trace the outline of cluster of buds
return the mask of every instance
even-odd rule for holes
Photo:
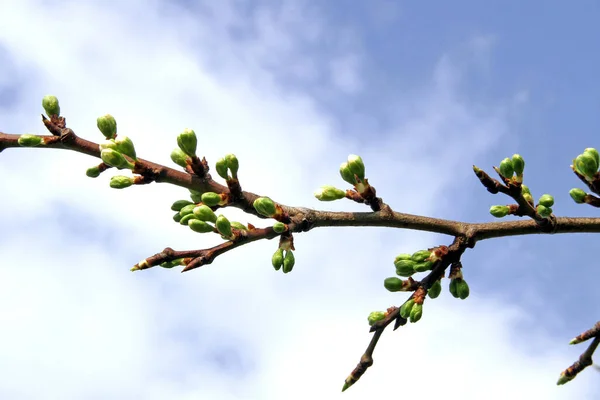
[[[272,265],[276,271],[282,269],[283,273],[287,273],[291,272],[295,264],[295,257],[291,249],[284,250],[284,247],[279,247],[275,252],[272,257]]]
[[[536,212],[543,218],[549,217],[553,211],[551,207],[554,205],[554,199],[552,195],[548,194],[543,194],[538,200],[537,206],[535,206]],[[490,214],[497,218],[502,218],[516,211],[517,207],[516,206],[500,205],[495,205],[490,207]],[[534,207],[534,202],[529,188],[525,185],[521,185],[522,194],[524,199]]]
[[[404,277],[409,277],[416,273],[428,271],[432,269],[436,261],[442,257],[447,250],[446,245],[431,249],[418,251],[412,254],[405,253],[397,256],[394,261],[397,275]]]
[[[503,178],[512,182],[522,183],[523,179],[523,173],[525,165],[524,159],[519,154],[515,154],[510,158],[506,158],[501,161],[499,168],[495,168]]]
[[[172,161],[176,164],[180,166],[185,169],[188,165],[192,163],[192,158],[196,156],[197,140],[195,132],[192,129],[186,128],[183,132],[178,135],[177,140],[178,147],[172,151],[170,156]]]
[[[242,230],[247,230],[249,229],[239,222],[231,222],[223,215],[217,216],[207,203],[196,204],[186,200],[178,200],[173,203],[171,207],[172,211],[177,211],[173,218],[178,223],[189,226],[191,230],[201,233],[217,232],[221,235],[223,239],[232,240],[236,238],[233,229]]]
[[[411,298],[406,301],[400,308],[399,313],[401,317],[405,319],[409,319],[411,323],[416,323],[422,318],[424,297],[422,290],[418,289]]]
[[[228,181],[233,180],[231,179],[237,180],[237,173],[239,169],[239,162],[237,158],[234,154],[227,154],[226,156],[218,160],[215,165],[215,168],[219,176]],[[230,171],[231,175],[227,172]]]
[[[589,182],[593,182],[596,177],[600,163],[600,156],[598,152],[595,148],[586,148],[583,153],[577,156],[573,161],[572,168],[581,175]]]
[[[368,187],[365,177],[365,166],[361,157],[357,155],[349,155],[347,161],[340,165],[340,174],[343,180],[352,185],[353,185],[357,192],[360,194],[364,193]]]
[[[374,311],[369,314],[368,319],[369,326],[371,326],[387,317],[388,313],[383,311]]]
[[[462,273],[460,264],[453,264],[450,271],[450,279],[449,290],[453,297],[462,299],[463,300],[467,298],[470,294],[470,290],[468,285],[464,278]]]
[[[120,169],[134,169],[135,165],[124,157],[126,156],[136,161],[137,157],[134,145],[131,139],[126,136],[116,138],[116,120],[110,115],[106,115],[97,119],[97,125],[100,130],[108,140],[99,145],[102,160],[106,165]],[[97,177],[100,172],[98,167],[93,167],[86,171],[86,175],[93,177]]]

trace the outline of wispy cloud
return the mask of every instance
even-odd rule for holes
[[[383,290],[381,281],[394,272],[390,262],[397,253],[431,245],[432,236],[375,229],[314,231],[296,238],[297,266],[289,276],[274,272],[269,265],[275,242],[256,243],[219,257],[213,264],[188,274],[156,269],[131,274],[128,266],[168,246],[183,248],[207,247],[219,241],[174,225],[168,207],[173,200],[187,196],[185,190],[158,185],[115,191],[108,188],[106,175],[95,180],[86,178],[83,171],[96,162],[88,157],[59,151],[11,150],[0,155],[0,184],[4,191],[0,251],[4,256],[0,270],[0,323],[4,328],[0,344],[1,398],[31,398],[258,399],[333,398],[368,342],[367,313],[402,301]],[[14,132],[41,132],[41,124],[36,120],[42,95],[57,94],[69,125],[81,136],[99,141],[94,119],[108,111],[117,117],[120,132],[132,137],[141,157],[168,164],[176,133],[189,126],[200,135],[199,151],[212,163],[228,151],[240,157],[242,187],[293,205],[320,206],[310,193],[319,185],[339,182],[337,169],[349,152],[363,154],[371,181],[393,206],[408,212],[437,213],[449,206],[439,199],[453,190],[452,179],[465,179],[471,171],[459,156],[468,146],[471,155],[484,154],[507,130],[506,104],[474,104],[464,95],[459,67],[452,56],[443,56],[429,82],[384,106],[375,104],[370,112],[388,121],[369,141],[338,130],[343,116],[324,109],[314,83],[340,96],[367,86],[368,71],[357,61],[367,56],[366,50],[346,44],[330,57],[316,46],[330,34],[327,17],[302,2],[260,3],[258,7],[235,1],[209,2],[181,7],[161,2],[55,3],[39,1],[14,1],[0,18],[0,46],[10,63],[0,64],[0,73],[14,77],[20,70],[5,65],[26,66],[27,74],[7,109],[0,109],[1,129]],[[584,378],[558,392],[553,384],[559,371],[572,361],[561,352],[530,353],[515,345],[524,310],[481,295],[474,286],[469,302],[450,301],[447,295],[426,307],[424,319],[418,324],[384,336],[375,355],[375,364],[362,381],[342,396],[352,399],[380,393],[418,394],[426,384],[432,397],[482,399],[489,394],[525,398],[531,393],[547,399],[583,396],[592,384]],[[325,205],[334,209],[363,209],[356,204]],[[255,221],[234,210],[224,210],[227,216]],[[435,157],[435,149],[443,142],[448,155]],[[553,338],[540,333],[534,339],[554,344]],[[349,70],[328,75],[333,64]],[[61,23],[48,19],[60,9]]]

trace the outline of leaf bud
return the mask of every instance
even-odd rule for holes
[[[357,155],[349,155],[347,160],[348,166],[352,174],[356,175],[362,182],[365,178],[365,167],[363,161],[361,157]]]
[[[232,235],[231,225],[228,219],[223,215],[219,215],[216,220],[215,225],[219,233],[225,237],[230,238]]]
[[[396,268],[396,272],[399,276],[408,277],[414,274],[415,272],[414,268],[416,264],[414,261],[410,260],[399,260],[394,262],[394,264]]]
[[[400,279],[396,277],[389,277],[384,280],[384,286],[388,291],[393,292],[401,291],[403,286],[403,281]]]
[[[95,167],[91,167],[86,170],[86,174],[88,177],[95,178],[99,176],[101,172],[99,167],[97,166],[93,166]]]
[[[257,212],[262,215],[268,217],[273,217],[276,213],[276,209],[275,204],[270,198],[266,197],[260,197],[253,202],[253,205]]]
[[[580,204],[585,202],[585,196],[587,195],[585,191],[581,189],[577,188],[572,188],[569,193],[571,197],[576,203]]]
[[[343,180],[352,185],[356,185],[356,180],[353,173],[351,171],[347,162],[345,162],[341,164],[340,169],[340,174]]]
[[[179,211],[185,206],[193,204],[193,203],[187,200],[176,200],[171,206],[171,210],[175,211]]]
[[[414,266],[414,271],[418,273],[421,272],[423,272],[431,270],[434,264],[434,262],[432,261],[423,261],[425,262],[416,263]]]
[[[543,205],[539,204],[536,208],[536,212],[542,217],[545,218],[549,217],[552,213],[552,209],[550,207],[546,207]]]
[[[218,206],[222,199],[220,194],[213,192],[206,192],[201,195],[201,202],[210,207]]]
[[[419,263],[424,261],[431,256],[431,251],[427,250],[421,250],[412,254],[411,259],[417,263]]]
[[[490,214],[496,218],[500,218],[504,217],[509,214],[510,208],[507,206],[499,205],[495,205],[490,208]]]
[[[386,315],[386,313],[382,311],[374,311],[369,314],[368,319],[369,326],[371,326],[375,324],[375,323],[384,319],[385,319]]]
[[[441,280],[436,280],[428,290],[428,295],[431,299],[435,299],[436,298],[440,295],[442,288],[441,284]]]
[[[545,207],[552,207],[554,204],[554,197],[548,194],[543,194],[538,200],[538,204],[542,205]]]
[[[596,163],[596,164],[600,165],[600,155],[596,149],[594,148],[586,148],[583,153],[586,154],[587,154],[593,157]]]
[[[579,155],[575,160],[575,166],[579,173],[583,175],[588,178],[593,178],[598,169],[598,164],[595,158],[590,152]]]
[[[122,169],[126,168],[133,169],[134,165],[127,161],[123,155],[119,152],[112,149],[105,149],[101,151],[101,158],[104,163],[110,166],[114,167],[118,169]]]
[[[193,157],[196,155],[197,145],[197,138],[195,132],[191,129],[187,128],[177,136],[177,143],[180,149],[188,156]]]
[[[401,317],[406,319],[409,318],[410,314],[415,302],[414,299],[411,298],[403,304],[400,308],[400,309],[399,313]]]
[[[200,233],[205,233],[214,232],[214,227],[206,222],[196,219],[190,219],[188,222],[188,226],[194,231]]]
[[[181,149],[177,148],[172,151],[172,152],[170,156],[172,161],[183,168],[187,168],[188,162],[187,164],[188,157]]]
[[[461,278],[457,278],[456,280],[455,278],[456,284],[456,292],[459,298],[463,300],[467,298],[469,296],[470,292],[469,286],[465,280]]]
[[[282,248],[278,248],[275,252],[272,257],[272,265],[275,269],[277,271],[280,269],[283,264],[284,260],[283,250]]]
[[[292,251],[288,249],[285,253],[285,256],[283,262],[283,269],[282,269],[284,273],[288,273],[291,272],[294,266],[295,262],[295,258]]]
[[[197,219],[193,213],[188,213],[181,218],[179,222],[182,225],[189,225],[189,221],[195,219]]]
[[[286,229],[286,225],[283,223],[278,221],[276,222],[275,222],[273,226],[273,230],[277,233],[283,233]]]
[[[513,166],[514,172],[519,177],[523,175],[525,164],[524,160],[521,155],[517,154],[514,154],[511,161]]]
[[[237,158],[234,154],[227,154],[225,157],[226,163],[227,161],[227,166],[231,172],[232,174],[232,178],[237,179],[237,173],[239,169],[239,162]]]
[[[182,207],[179,212],[182,216],[182,217],[188,215],[188,214],[192,214],[194,209],[195,209],[196,205],[192,203]]]
[[[229,178],[228,173],[228,164],[226,159],[225,158],[221,158],[216,162],[215,167],[216,170],[219,176],[226,180],[230,179]]]
[[[57,97],[51,95],[48,95],[44,96],[42,101],[42,105],[45,111],[48,116],[56,115],[60,115],[60,108],[59,103]]]
[[[134,160],[137,160],[136,153],[133,142],[130,138],[126,136],[122,136],[115,139],[114,138],[114,142],[116,146],[116,150],[123,154],[127,155]]]
[[[204,204],[197,206],[193,209],[193,213],[196,217],[197,218],[203,221],[207,221],[215,223],[218,219],[216,215],[210,207]],[[221,232],[220,229],[219,232]]]
[[[514,167],[512,162],[510,158],[506,158],[501,161],[499,168],[500,172],[500,174],[505,178],[509,179],[513,176],[514,172]]]
[[[28,134],[19,135],[18,144],[23,147],[34,147],[39,145],[42,144],[43,139],[41,137],[34,135]]]
[[[110,188],[121,189],[126,188],[132,185],[134,181],[134,178],[126,176],[122,176],[118,175],[120,176],[115,176],[111,177],[110,184]]]
[[[411,310],[409,315],[411,324],[412,323],[416,323],[421,319],[423,311],[423,305],[421,304],[414,304],[414,305]]]
[[[117,124],[115,119],[111,114],[107,114],[98,118],[97,119],[97,126],[106,139],[115,139],[117,132]]]
[[[314,196],[320,201],[333,201],[345,198],[346,192],[333,186],[324,185],[314,192]]]
[[[236,229],[244,231],[248,231],[248,228],[244,225],[241,223],[236,221],[232,221],[231,224],[232,227]]]

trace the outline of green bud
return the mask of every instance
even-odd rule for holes
[[[283,269],[282,269],[284,273],[288,273],[291,272],[294,266],[295,262],[295,258],[292,251],[291,250],[287,250],[285,254],[285,255],[283,263]]]
[[[525,164],[524,159],[518,154],[514,154],[512,157],[512,164],[514,169],[514,173],[518,176],[522,176],[524,170]]]
[[[196,217],[197,218],[203,221],[207,221],[211,222],[216,223],[218,219],[216,215],[211,208],[204,204],[197,206],[193,209],[193,213]],[[218,225],[217,228],[218,230]]]
[[[124,176],[112,176],[110,182],[110,186],[111,188],[120,189],[126,188],[132,185],[133,185],[134,179],[135,178]]]
[[[431,256],[431,251],[427,250],[421,250],[412,254],[411,259],[417,263],[419,263],[424,261]]]
[[[449,290],[452,296],[456,298],[460,297],[459,296],[457,288],[457,279],[451,279],[450,282],[449,286]]]
[[[219,233],[225,237],[230,238],[232,235],[231,225],[229,221],[225,216],[221,215],[219,215],[216,220],[215,225]]]
[[[112,149],[105,149],[101,151],[101,158],[104,163],[110,166],[120,169],[128,168],[133,169],[133,164],[129,163],[121,153]]]
[[[408,318],[414,305],[414,299],[410,299],[401,306],[399,313],[402,318]]]
[[[180,149],[188,156],[193,157],[196,155],[197,143],[197,138],[195,133],[192,129],[186,128],[183,132],[178,135],[177,139],[177,143]]]
[[[346,192],[333,186],[326,185],[321,187],[314,192],[314,196],[321,201],[333,201],[345,198]]]
[[[173,215],[173,220],[178,223],[179,223],[182,218],[181,214],[178,212]]]
[[[180,149],[178,148],[173,150],[170,156],[173,162],[185,169],[188,164],[187,165],[188,156]]]
[[[229,178],[228,173],[228,164],[226,159],[225,158],[221,158],[216,162],[215,167],[216,170],[219,176],[226,180],[230,179]]]
[[[272,265],[275,269],[277,271],[280,269],[283,264],[284,260],[283,250],[282,248],[278,248],[275,252],[272,257]]]
[[[38,136],[29,134],[24,134],[19,136],[18,143],[19,145],[25,147],[34,147],[39,145],[42,144],[42,138]]]
[[[436,280],[429,289],[428,291],[428,295],[431,299],[435,299],[436,298],[440,295],[442,288],[441,284],[441,280]]]
[[[384,286],[388,291],[393,292],[401,291],[403,286],[403,281],[400,279],[396,277],[389,277],[384,280]]]
[[[86,174],[88,177],[95,178],[99,176],[101,172],[100,173],[100,168],[97,166],[93,166],[95,167],[91,167],[86,170]]]
[[[540,216],[544,218],[548,217],[552,214],[552,210],[550,207],[546,207],[540,204],[536,207],[536,211]]]
[[[600,165],[600,155],[596,149],[594,148],[586,148],[583,153],[592,156],[596,162],[596,164]]]
[[[169,269],[178,266],[183,265],[183,258],[181,258],[174,260],[165,262],[159,265],[161,266],[161,267]]]
[[[414,274],[415,272],[414,268],[416,264],[414,261],[410,260],[398,260],[400,261],[395,261],[394,263],[396,267],[396,272],[399,276],[408,277]]]
[[[370,326],[374,325],[375,323],[384,319],[385,319],[385,312],[381,311],[373,311],[375,312],[371,312],[368,317],[368,322]]]
[[[104,115],[104,116],[97,118],[97,127],[106,138],[107,139],[112,139],[116,137],[117,131],[117,124],[115,118],[109,114]]]
[[[135,160],[137,160],[136,156],[136,152],[132,140],[126,136],[122,136],[124,137],[119,137],[114,140],[116,146],[116,150],[123,154],[124,154]]]
[[[523,194],[523,197],[528,203],[533,204],[533,198],[531,194],[527,193]]]
[[[274,202],[270,198],[266,197],[260,197],[254,201],[253,205],[257,212],[262,215],[268,217],[273,217],[276,213],[276,207]]]
[[[44,96],[42,101],[42,105],[45,111],[48,116],[56,115],[60,115],[60,108],[59,103],[57,97],[51,95],[48,95]]]
[[[351,185],[355,185],[356,184],[356,180],[353,173],[351,171],[347,162],[341,164],[340,169],[340,173],[343,180],[351,184]]]
[[[394,263],[395,262],[402,260],[412,260],[412,255],[407,253],[402,253],[395,257]]]
[[[554,197],[548,194],[545,194],[541,196],[538,201],[538,204],[542,205],[545,207],[552,207],[554,204]]]
[[[569,193],[571,197],[576,203],[580,204],[585,202],[585,196],[587,195],[585,191],[581,189],[577,188],[572,188]]]
[[[423,305],[421,304],[415,304],[412,308],[409,317],[410,317],[410,321],[411,323],[415,323],[419,321],[421,319],[423,310]]]
[[[116,151],[119,151],[115,139],[110,139],[98,145],[101,151],[105,149],[112,149]]]
[[[210,192],[206,192],[201,195],[201,202],[210,207],[218,206],[221,201],[221,197],[218,193]]]
[[[197,219],[195,215],[192,213],[190,213],[185,215],[180,219],[179,223],[182,225],[188,225],[190,220]]]
[[[463,300],[467,298],[469,296],[470,292],[469,286],[465,280],[457,277],[456,282],[456,290],[458,297],[459,298]]]
[[[595,158],[590,152],[579,155],[575,160],[575,166],[579,173],[589,178],[593,178],[598,169],[598,164]]]
[[[497,218],[501,218],[504,217],[509,214],[510,208],[507,206],[499,205],[495,205],[490,208],[490,214]]]
[[[185,206],[193,204],[193,203],[187,200],[178,200],[174,202],[171,207],[171,210],[175,211],[179,211]]]
[[[514,172],[514,167],[512,162],[510,158],[506,158],[501,161],[499,168],[501,175],[506,178],[509,179],[513,176]]]
[[[211,225],[203,221],[201,221],[197,219],[190,219],[188,222],[188,226],[194,231],[200,233],[205,233],[214,232],[214,227]]]
[[[521,187],[522,194],[529,194],[531,195],[530,189],[526,185],[522,184]]]
[[[277,233],[281,233],[285,231],[286,230],[286,226],[284,223],[277,221],[279,222],[275,222],[273,226],[273,230]]]
[[[237,179],[237,173],[239,169],[239,162],[237,158],[234,154],[229,154],[225,156],[225,158],[227,162],[227,166],[231,172],[234,179]]]
[[[434,262],[432,261],[423,261],[425,262],[418,263],[414,265],[414,271],[418,273],[421,272],[423,272],[431,270],[434,264]]]
[[[179,212],[182,216],[189,215],[187,214],[192,214],[194,209],[195,209],[196,205],[192,203],[182,207]]]
[[[189,190],[191,200],[195,203],[200,203],[201,201],[201,197],[202,193],[193,190]]]
[[[365,167],[363,161],[361,157],[357,155],[349,155],[347,160],[349,169],[353,174],[357,175],[360,180],[364,180],[365,176]]]
[[[231,224],[232,227],[239,230],[248,231],[248,228],[244,225],[241,223],[236,221],[232,221]]]

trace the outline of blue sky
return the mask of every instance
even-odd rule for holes
[[[128,1],[83,2],[7,0],[0,11],[0,131],[11,133],[42,133],[40,98],[49,93],[58,96],[69,126],[86,139],[101,141],[94,119],[108,112],[117,118],[120,132],[131,137],[141,157],[170,165],[169,155],[178,132],[189,126],[199,134],[199,150],[211,163],[230,151],[239,156],[242,187],[286,204],[338,210],[367,211],[346,201],[322,205],[311,194],[321,184],[342,185],[337,170],[349,153],[363,156],[369,180],[394,210],[468,221],[490,221],[489,206],[508,202],[485,191],[472,174],[472,163],[490,171],[503,158],[519,151],[527,161],[525,178],[535,198],[546,192],[555,195],[557,216],[595,216],[597,210],[573,204],[567,191],[579,185],[568,164],[586,147],[599,147],[600,55],[597,49],[599,5],[593,2],[457,2],[245,1],[198,2]],[[593,399],[600,393],[599,373],[589,369],[567,386],[555,387],[557,377],[585,348],[567,343],[598,320],[597,266],[588,260],[596,244],[594,235],[508,238],[482,242],[463,256],[464,271],[472,295],[462,303],[444,291],[438,300],[427,303],[420,323],[384,335],[375,353],[375,364],[357,385],[342,395],[339,390],[369,341],[367,313],[403,303],[404,296],[384,291],[381,281],[394,273],[393,256],[452,241],[440,235],[371,228],[317,230],[295,237],[297,266],[289,275],[274,272],[269,264],[276,242],[258,242],[220,257],[211,265],[187,274],[157,268],[132,274],[130,266],[167,246],[179,249],[210,247],[220,239],[197,234],[171,222],[170,203],[186,196],[183,190],[158,184],[115,191],[108,187],[109,175],[89,180],[83,172],[96,161],[75,152],[24,150],[5,150],[0,156],[1,213],[0,322],[4,328],[0,345],[1,399],[192,399],[364,398],[367,394],[389,395],[391,381],[408,397],[436,378],[430,395],[466,399],[496,398]],[[234,209],[223,211],[229,218],[267,225]]]

